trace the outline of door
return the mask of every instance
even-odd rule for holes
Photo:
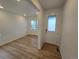
[[[56,25],[57,17],[53,15],[49,16],[48,15],[48,19],[46,24],[47,26],[46,31],[45,38],[48,43],[56,44]]]

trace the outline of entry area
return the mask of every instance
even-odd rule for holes
[[[46,43],[44,44],[41,50],[38,49],[33,46],[32,41],[33,40],[37,40],[37,36],[32,35],[29,35],[25,36],[21,38],[7,44],[2,46],[1,48],[0,46],[0,59],[61,59],[61,56],[59,51],[59,47],[55,45],[53,45]]]
[[[0,59],[78,59],[78,27],[78,5],[78,0],[0,0]]]

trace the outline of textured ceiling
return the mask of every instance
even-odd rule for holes
[[[25,15],[30,16],[35,15],[36,11],[37,11],[33,5],[28,1],[30,0],[22,0],[19,2],[18,2],[15,0],[0,0],[0,5],[1,5],[5,8],[3,10],[9,11],[15,13],[20,14],[18,15],[22,15],[27,14]]]
[[[40,3],[44,9],[49,9],[58,8],[62,6],[63,6],[63,5],[66,0],[39,0]]]

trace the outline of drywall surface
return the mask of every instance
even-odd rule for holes
[[[78,59],[77,52],[78,54],[78,49],[77,51],[78,47],[77,45],[78,43],[78,36],[77,38],[78,34],[77,35],[78,31],[77,28],[78,22],[78,18],[77,20],[78,14],[77,16],[78,11],[77,6],[78,2],[77,4],[77,0],[67,0],[67,1],[63,9],[63,28],[62,37],[60,50],[61,50],[62,59]]]
[[[39,45],[38,43],[39,49],[41,49],[42,45],[43,47],[44,39],[44,21],[43,23],[44,19],[44,12],[45,11],[41,10],[38,15],[38,35],[39,33],[38,40]]]
[[[16,15],[11,13],[0,10],[0,45],[2,45],[14,40],[22,37],[25,35],[26,35],[27,30],[26,25],[26,21],[25,17]]]
[[[40,3],[39,4],[39,0],[32,0],[33,4],[40,10],[36,13],[39,13],[37,14],[38,26],[38,49],[42,49],[40,48],[43,46],[43,42],[44,40],[43,41],[44,35],[44,25],[43,27],[44,21],[43,23],[44,17],[43,18],[44,14],[44,11]]]
[[[56,22],[56,31],[54,32],[46,32],[45,35],[44,41],[52,44],[59,45],[60,45],[61,36],[61,32],[62,28],[61,30],[62,26],[62,9],[60,8],[56,9],[53,9],[46,11],[45,12],[44,27],[44,32],[46,28],[47,30],[48,28],[48,16],[55,15],[56,15],[56,19],[57,17]]]

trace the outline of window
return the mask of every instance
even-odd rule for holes
[[[37,25],[37,21],[35,20],[31,20],[31,26],[32,30],[36,30]]]
[[[55,32],[56,30],[56,16],[48,16],[48,31],[52,31]]]

